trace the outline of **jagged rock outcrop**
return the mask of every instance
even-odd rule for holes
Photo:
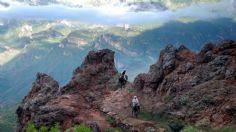
[[[58,83],[49,76],[45,74],[41,73],[38,74],[36,80],[33,84],[32,88],[28,95],[26,96],[17,110],[18,121],[17,130],[19,132],[24,131],[28,122],[31,121],[37,126],[44,125],[50,127],[57,122],[61,125],[62,129],[69,128],[75,124],[86,123],[92,127],[94,131],[100,131],[100,128],[104,128],[109,127],[104,115],[98,109],[103,97],[105,93],[115,89],[117,84],[118,73],[115,67],[114,60],[114,52],[108,49],[104,49],[96,52],[92,51],[88,54],[81,66],[76,69],[70,82],[65,86],[60,89]]]
[[[44,125],[51,127],[55,122],[59,122],[62,129],[70,128],[75,124],[85,123],[91,126],[94,131],[104,131],[105,128],[113,127],[112,125],[131,131],[138,131],[155,130],[155,122],[141,120],[132,118],[130,102],[134,95],[138,96],[141,104],[141,110],[155,113],[162,112],[190,123],[205,124],[209,124],[214,127],[220,127],[224,125],[236,124],[236,46],[236,42],[232,41],[224,41],[218,44],[206,44],[198,54],[194,53],[184,46],[177,48],[172,45],[169,45],[161,51],[159,61],[152,65],[148,73],[139,74],[135,79],[133,84],[128,83],[124,89],[118,89],[117,83],[119,76],[114,63],[114,52],[108,49],[97,51],[90,51],[81,66],[76,69],[70,82],[60,89],[58,83],[49,76],[43,73],[39,73],[28,95],[26,96],[17,110],[18,123],[17,128],[18,132],[24,131],[28,122],[31,121],[37,126]],[[115,123],[111,125],[106,119],[107,115],[113,116]]]
[[[31,90],[28,95],[24,98],[21,106],[17,108],[18,122],[17,131],[24,131],[24,125],[28,123],[29,120],[36,122],[38,122],[43,118],[41,115],[45,109],[47,109],[48,108],[44,107],[47,102],[54,98],[55,98],[59,91],[59,86],[57,82],[54,79],[47,75],[42,73],[38,73],[36,77],[36,81],[34,82]],[[43,123],[47,124],[46,119]]]
[[[193,68],[193,62],[195,58],[195,54],[193,53],[185,47],[184,46],[180,46],[179,49],[178,49],[172,45],[168,45],[166,48],[161,51],[159,61],[151,66],[149,72],[146,74],[142,74],[138,75],[134,81],[134,87],[138,87],[136,88],[141,89],[146,93],[153,93],[153,91],[156,91],[165,80],[164,80],[166,76],[167,76],[180,65],[181,62],[183,62],[186,64],[181,67],[181,71],[178,72],[186,72],[192,68]]]
[[[235,123],[235,117],[234,106],[236,99],[236,51],[236,42],[232,41],[224,41],[218,44],[208,44],[201,50],[199,54],[195,54],[182,45],[178,49],[173,46],[169,45],[162,51],[158,62],[150,67],[150,69],[148,73],[138,75],[134,81],[134,87],[137,88],[143,101],[145,108],[156,112],[163,110],[167,113],[188,122],[199,123],[203,121],[206,123],[219,127],[231,123]]]

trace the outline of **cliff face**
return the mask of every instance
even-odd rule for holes
[[[76,69],[71,80],[66,86],[59,88],[58,83],[46,74],[40,73],[38,74],[30,92],[23,100],[17,111],[18,121],[17,132],[24,131],[28,122],[31,121],[38,126],[42,125],[51,126],[56,122],[60,123],[62,129],[69,128],[76,124],[85,123],[91,126],[94,131],[101,131],[112,126],[106,120],[106,115],[112,115],[116,120],[118,125],[130,130],[133,127],[140,131],[145,131],[147,127],[155,127],[155,124],[137,119],[133,119],[131,115],[130,101],[134,95],[137,95],[141,104],[141,110],[152,112],[164,112],[172,116],[183,120],[187,122],[196,123],[207,123],[219,127],[228,124],[235,124],[236,120],[236,42],[230,41],[225,41],[216,45],[212,44],[208,44],[197,54],[192,52],[184,46],[177,48],[171,45],[162,50],[158,62],[151,66],[149,72],[138,75],[135,79],[133,84],[128,83],[125,89],[117,89],[118,77],[118,73],[115,67],[114,60],[114,52],[108,49],[97,51],[91,51],[87,56],[81,66]]]
[[[177,48],[171,45],[168,46],[161,52],[159,60],[157,63],[151,66],[149,72],[145,74],[141,74],[137,76],[134,82],[134,87],[137,88],[144,103],[145,108],[155,111],[164,111],[176,117],[192,123],[200,123],[202,122],[211,124],[214,126],[222,126],[236,121],[235,104],[236,98],[236,42],[230,41],[225,41],[216,45],[212,44],[208,44],[197,54],[192,52],[184,46]]]

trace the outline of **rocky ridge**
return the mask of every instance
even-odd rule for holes
[[[99,105],[103,99],[102,99],[104,94],[111,89],[114,89],[118,75],[117,71],[114,64],[114,52],[110,50],[106,49],[97,52],[91,51],[85,59],[82,65],[75,70],[73,76],[71,80],[65,87],[59,88],[58,83],[46,74],[40,73],[37,76],[36,80],[33,84],[32,88],[29,94],[24,98],[22,103],[17,110],[18,120],[17,131],[25,131],[26,126],[29,121],[32,121],[36,126],[45,125],[50,127],[58,121],[63,128],[69,128],[75,124],[79,124],[82,122],[86,123],[91,126],[92,126],[94,131],[98,131],[102,128],[105,128],[110,126],[106,121],[105,116],[98,109]]]
[[[218,44],[206,44],[198,54],[192,52],[184,46],[177,48],[172,45],[169,45],[161,51],[159,61],[152,65],[148,73],[139,74],[135,79],[133,84],[128,83],[125,89],[118,89],[118,73],[115,67],[114,60],[114,52],[108,49],[97,51],[91,51],[87,56],[81,66],[74,71],[72,79],[66,86],[59,88],[58,83],[46,74],[40,73],[38,74],[30,92],[24,99],[17,110],[18,122],[17,131],[24,131],[28,122],[31,121],[38,126],[43,124],[50,127],[56,122],[59,122],[62,129],[64,130],[71,127],[75,124],[86,123],[95,131],[103,131],[107,128],[114,127],[106,119],[107,115],[112,116],[116,121],[115,125],[129,131],[141,131],[145,131],[151,128],[155,129],[155,123],[132,118],[130,108],[130,101],[134,95],[138,96],[141,103],[141,107],[142,111],[147,111],[156,113],[160,112],[164,112],[169,115],[189,123],[207,123],[214,127],[220,127],[230,124],[235,124],[236,108],[235,99],[236,89],[236,42],[232,41],[224,41]]]
[[[171,45],[168,46],[161,52],[159,61],[155,64],[151,66],[148,73],[138,75],[134,81],[134,87],[142,94],[138,94],[144,99],[144,108],[154,111],[165,111],[173,116],[185,120],[186,122],[197,123],[201,123],[202,121],[216,127],[220,127],[231,123],[235,124],[235,116],[236,72],[236,42],[232,41],[224,41],[216,45],[211,43],[205,45],[199,54],[195,54],[185,47],[181,45],[178,49]]]

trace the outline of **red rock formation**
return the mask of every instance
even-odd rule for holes
[[[236,122],[234,107],[236,100],[236,42],[232,41],[225,41],[216,45],[212,44],[208,44],[203,48],[199,54],[195,54],[186,48],[182,46],[178,49],[172,46],[168,46],[162,51],[158,62],[150,67],[149,73],[138,75],[134,81],[134,85],[138,90],[139,96],[142,98],[145,108],[155,112],[162,110],[171,115],[189,122],[197,123],[203,120],[212,125],[217,127]],[[227,110],[230,109],[231,113]]]
[[[114,52],[110,50],[106,49],[97,52],[91,51],[87,56],[81,66],[76,69],[73,76],[71,81],[65,86],[59,90],[58,83],[46,74],[39,73],[36,80],[33,84],[32,88],[30,92],[24,99],[22,103],[17,110],[18,119],[17,123],[18,123],[17,132],[24,131],[28,122],[31,121],[37,126],[44,125],[51,127],[54,123],[59,122],[63,129],[72,127],[74,124],[78,124],[82,122],[86,123],[93,126],[94,131],[100,131],[100,128],[107,128],[111,126],[106,120],[105,116],[98,109],[101,103],[103,97],[105,93],[112,90],[116,88],[117,82],[118,73],[115,67],[114,62]]]
[[[91,126],[94,131],[99,131],[112,126],[106,120],[106,114],[113,116],[116,120],[118,125],[131,131],[133,127],[138,128],[138,131],[144,131],[155,126],[153,122],[144,121],[132,118],[131,113],[130,103],[132,96],[137,95],[141,103],[141,110],[153,112],[164,112],[172,116],[183,120],[187,122],[198,123],[204,122],[219,127],[230,124],[236,124],[236,46],[236,42],[232,41],[225,41],[216,45],[212,44],[208,44],[201,50],[199,54],[195,54],[185,47],[181,46],[177,48],[171,45],[162,50],[160,56],[159,61],[151,66],[149,72],[138,75],[135,79],[133,84],[128,84],[125,89],[117,90],[118,73],[115,67],[114,60],[114,52],[107,49],[95,52],[91,51],[85,59],[81,66],[76,69],[71,80],[66,86],[59,88],[58,83],[46,74],[38,74],[30,92],[24,99],[22,103],[17,110],[18,122],[17,131],[20,132],[25,130],[27,122],[31,121],[38,126],[42,125],[51,126],[56,122],[60,123],[62,129],[69,128],[76,124],[85,123]]]

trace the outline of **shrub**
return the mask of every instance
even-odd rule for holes
[[[89,127],[84,124],[80,124],[79,126],[75,126],[74,128],[74,132],[92,132],[92,131]]]
[[[116,124],[115,118],[113,118],[113,117],[109,115],[110,116],[107,116],[106,120],[113,126],[117,125]]]
[[[184,132],[198,132],[200,131],[196,128],[191,126],[188,126],[184,128],[183,131]]]
[[[48,132],[48,128],[45,126],[41,126],[39,130],[39,132]]]
[[[70,129],[66,129],[65,132],[71,132]]]
[[[146,111],[140,113],[140,118],[142,118],[142,119],[150,121],[151,119],[151,121],[155,121],[159,122],[162,121],[160,122],[168,120],[169,118],[166,114],[165,112],[154,113],[150,112],[144,112]]]
[[[183,129],[184,125],[181,121],[176,120],[172,120],[168,122],[168,126],[170,127],[173,132],[178,132]]]
[[[59,123],[55,123],[55,124],[50,130],[50,132],[60,132]]]
[[[32,122],[28,122],[26,130],[26,132],[38,132],[35,126]]]

